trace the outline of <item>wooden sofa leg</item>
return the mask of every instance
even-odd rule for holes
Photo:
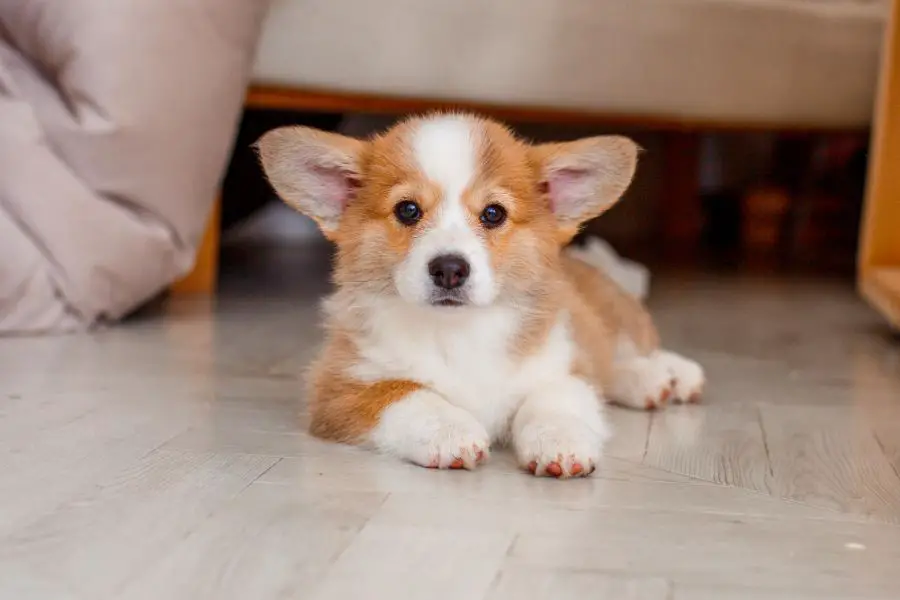
[[[858,262],[859,287],[862,294],[900,332],[900,238],[897,233],[900,228],[900,158],[900,0],[893,0],[890,20],[882,52],[878,98],[875,113],[875,125],[871,143],[866,197]]]
[[[172,294],[214,294],[217,286],[219,260],[221,216],[221,195],[213,204],[207,226],[197,254],[196,260],[193,270],[180,280],[173,283],[170,289]]]

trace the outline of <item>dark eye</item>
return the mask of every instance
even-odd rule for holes
[[[483,211],[480,218],[481,221],[484,226],[490,228],[498,227],[506,220],[507,214],[506,210],[501,205],[493,204],[486,207]]]
[[[418,204],[412,201],[400,201],[394,208],[394,213],[399,222],[407,226],[415,225],[422,217],[422,211]]]

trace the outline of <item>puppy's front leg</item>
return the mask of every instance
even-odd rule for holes
[[[579,378],[571,376],[534,390],[526,397],[513,420],[512,437],[519,464],[538,476],[550,476],[564,478],[589,475],[596,468],[603,444],[609,435],[609,430],[602,412],[602,404],[595,389]]]
[[[325,439],[373,447],[379,451],[392,454],[419,465],[434,468],[473,468],[488,458],[490,439],[484,427],[469,413],[452,405],[440,395],[416,382],[405,380],[384,380],[368,383],[349,380],[324,369],[315,377],[311,398],[311,433]]]
[[[415,464],[431,468],[460,468],[473,469],[488,458],[490,443],[490,438],[484,427],[468,412],[451,404],[438,394],[427,389],[421,389],[388,406],[382,411],[378,423],[370,433],[369,440],[378,450],[396,455]]]

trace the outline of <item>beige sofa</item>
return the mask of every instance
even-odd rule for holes
[[[492,0],[421,1],[417,0],[274,0],[266,21],[253,71],[254,84],[289,90],[358,96],[360,107],[390,107],[385,99],[441,100],[510,108],[573,112],[619,121],[755,126],[834,128],[867,127],[871,115],[880,41],[889,0]],[[262,94],[252,97],[264,104]]]

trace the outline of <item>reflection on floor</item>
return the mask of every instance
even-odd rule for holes
[[[652,414],[611,410],[618,431],[595,478],[582,481],[539,480],[519,472],[502,451],[480,472],[433,472],[312,439],[306,433],[299,375],[318,344],[316,301],[327,287],[323,248],[299,245],[276,251],[225,255],[230,268],[217,301],[181,300],[94,336],[0,341],[0,598],[233,599],[490,598],[730,599],[895,598],[900,585],[900,348],[847,284],[822,281],[708,277],[657,277],[650,300],[669,346],[702,360],[711,378],[706,403]]]

